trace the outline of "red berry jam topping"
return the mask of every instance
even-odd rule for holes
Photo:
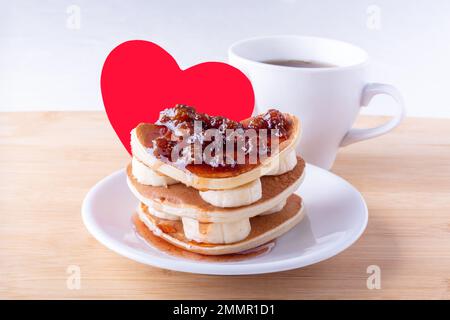
[[[160,136],[153,140],[154,152],[155,155],[173,161],[172,156],[172,152],[176,145],[184,140],[193,143],[196,141],[200,143],[202,152],[212,140],[204,141],[205,133],[208,129],[217,129],[223,143],[223,151],[226,147],[225,144],[233,140],[235,152],[240,139],[244,148],[243,152],[247,154],[251,149],[255,147],[255,142],[249,141],[245,135],[246,131],[252,129],[259,134],[261,129],[266,129],[267,135],[267,139],[266,146],[262,146],[270,153],[271,134],[275,135],[280,142],[287,139],[289,124],[284,114],[277,110],[271,109],[265,113],[250,119],[245,125],[239,122],[220,116],[210,116],[204,113],[199,113],[192,107],[179,104],[172,108],[168,108],[160,112],[159,120],[156,123],[160,131]],[[225,161],[217,161],[213,163],[208,163],[211,167],[226,166],[233,167],[237,164],[235,162],[227,163]],[[192,147],[190,152],[185,159],[194,159],[194,148]],[[228,135],[231,132],[236,132],[233,136]],[[256,145],[260,147],[258,139]],[[196,131],[200,127],[200,132]],[[190,163],[188,160],[185,165]]]

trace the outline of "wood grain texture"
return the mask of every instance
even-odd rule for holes
[[[367,229],[361,238],[351,248],[328,260],[302,269],[263,275],[230,277],[194,275],[157,269],[137,263],[117,255],[104,247],[88,234],[81,221],[80,209],[83,198],[91,186],[106,175],[125,166],[130,157],[120,144],[103,113],[97,112],[0,113],[0,298],[171,298],[214,299],[239,298],[255,299],[260,298],[302,299],[321,298],[341,299],[346,298],[390,299],[399,298],[450,299],[450,120],[420,119],[409,118],[391,134],[342,149],[333,168],[334,172],[348,180],[362,192],[368,204],[370,217]],[[81,290],[69,290],[66,285],[67,275],[66,270],[69,265],[78,265],[81,269]],[[377,264],[381,269],[381,290],[368,290],[366,267]],[[382,117],[364,117],[358,120],[358,125],[370,126],[383,121]]]

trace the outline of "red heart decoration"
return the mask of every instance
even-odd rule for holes
[[[185,70],[181,70],[174,58],[161,47],[151,42],[139,40],[134,40],[120,44],[109,54],[103,66],[101,77],[101,88],[104,106],[110,122],[125,148],[130,154],[130,131],[141,122],[154,122],[158,119],[160,111],[176,104],[186,104],[194,107],[200,112],[205,112],[211,115],[221,115],[237,121],[250,117],[254,107],[254,95],[252,85],[246,76],[239,70],[225,63],[217,62],[207,62],[196,65]]]

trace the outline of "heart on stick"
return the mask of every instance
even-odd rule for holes
[[[127,151],[131,154],[130,141],[130,131],[141,122],[155,122],[159,116],[159,112],[166,108],[173,107],[177,104],[183,104],[195,107],[197,111],[206,113],[210,115],[219,115],[238,121],[250,117],[254,108],[254,94],[252,86],[248,78],[239,70],[225,63],[217,62],[207,62],[195,65],[185,70],[181,70],[174,58],[161,47],[151,42],[140,40],[135,40],[122,43],[110,52],[103,66],[101,77],[101,89],[103,101],[108,118],[117,135]]]

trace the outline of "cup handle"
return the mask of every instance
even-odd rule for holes
[[[386,94],[392,97],[396,102],[396,114],[386,123],[376,127],[364,129],[354,128],[350,129],[348,133],[344,137],[341,142],[340,146],[346,146],[353,143],[382,135],[397,127],[405,116],[406,112],[401,94],[394,86],[386,84],[376,83],[369,83],[364,87],[361,100],[361,106],[367,106],[375,95],[380,94]]]

